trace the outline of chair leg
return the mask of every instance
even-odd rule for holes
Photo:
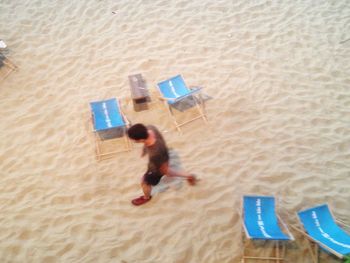
[[[243,246],[242,261],[241,259],[242,263],[245,263],[246,253],[245,255],[246,251],[246,240],[244,236],[243,237],[243,232],[242,234],[242,238]]]
[[[2,60],[4,64],[4,65],[7,69],[6,75],[2,76],[2,80],[5,80],[10,74],[11,73],[17,69],[18,67],[10,60],[6,57],[4,55],[5,59],[3,60]]]
[[[124,140],[126,147],[126,151],[127,151],[131,150],[130,143],[127,133],[127,127],[124,127],[123,130],[123,134]]]
[[[127,134],[125,136],[127,143],[128,151],[131,151],[132,149],[132,144]]]
[[[313,241],[311,245],[310,243],[312,242],[307,242],[308,248],[310,252],[312,259],[312,260],[314,263],[318,263],[318,248],[317,243],[316,245]]]
[[[280,256],[279,253],[279,243],[277,240],[275,246],[276,244],[276,253],[277,263],[280,263],[279,256]]]
[[[8,66],[9,67],[14,70],[18,68],[12,61],[7,58],[4,60],[4,64]]]
[[[122,136],[124,137],[124,141],[126,146],[126,150],[129,151],[130,149],[129,145],[129,141],[127,137],[127,135]]]
[[[282,241],[282,256],[284,259],[285,256],[286,246]]]
[[[208,121],[206,115],[205,104],[203,99],[200,93],[198,96],[198,101],[197,108],[200,113],[201,116],[206,123],[208,123]]]
[[[95,140],[96,156],[98,161],[100,161],[100,156],[101,158],[100,153],[100,147],[98,135],[95,133],[94,132]]]
[[[201,117],[204,121],[205,122],[207,123],[207,120],[202,110],[200,105],[196,104],[196,107],[199,112]]]
[[[170,105],[166,105],[168,106],[168,110],[169,114],[173,120],[175,124],[176,128],[180,133],[181,131],[180,126],[177,121],[174,115]]]
[[[280,251],[280,242],[278,241],[276,241],[273,243],[272,252],[274,255],[275,256],[260,257],[262,256],[250,256],[245,254],[246,243],[243,240],[243,255],[241,261],[243,263],[245,263],[247,259],[249,263],[251,261],[249,260],[262,261],[266,261],[270,262],[271,261],[279,263],[284,262],[284,245],[282,242],[282,251]]]
[[[2,80],[5,80],[10,74],[13,70],[11,68],[9,71],[8,69],[6,73],[2,78]]]

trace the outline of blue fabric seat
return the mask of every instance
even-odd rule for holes
[[[313,241],[317,243],[321,247],[340,258],[345,258],[350,255],[350,235],[343,230],[336,222],[327,204],[320,205],[298,212],[298,216],[306,232],[305,234]],[[314,256],[315,259],[317,260],[317,256]]]
[[[275,198],[271,196],[247,196],[243,196],[243,203],[242,207],[243,213],[243,225],[245,232],[247,238],[251,240],[269,240],[275,242],[275,256],[267,257],[254,256],[254,257],[246,255],[244,250],[243,253],[243,257],[242,261],[245,262],[246,259],[253,260],[251,259],[268,260],[277,260],[275,261],[283,260],[283,256],[281,255],[278,241],[285,241],[294,240],[294,238],[286,226],[283,222],[277,215],[275,209]]]
[[[118,127],[122,127],[127,125],[126,124],[121,113],[119,109],[119,104],[115,97],[111,99],[101,101],[93,102],[90,103],[94,120],[94,125],[95,131],[101,131]]]
[[[107,158],[111,157],[115,153],[126,150],[130,150],[130,143],[126,133],[127,129],[129,125],[128,121],[126,117],[121,110],[119,101],[115,98],[105,100],[92,102],[90,104],[91,109],[94,128],[96,141],[96,146],[97,156],[98,160]],[[118,138],[123,138],[126,144],[125,148],[119,149],[114,149],[107,152],[101,152],[101,145],[103,141],[114,139]]]
[[[278,223],[278,219],[275,212],[275,201],[274,197],[264,196],[244,196],[244,222],[249,238],[253,239],[278,240],[289,240],[292,238],[284,233],[281,229]]]
[[[206,122],[207,122],[205,111],[205,106],[204,101],[200,93],[202,89],[201,87],[190,88],[186,85],[184,79],[180,74],[176,76],[171,78],[164,81],[158,83],[158,88],[161,95],[161,98],[165,103],[175,123],[177,129],[180,131],[180,127],[194,120],[201,118]],[[193,118],[185,122],[179,123],[175,117],[173,110],[174,108],[176,109],[179,104],[185,101],[187,101],[190,106],[195,106],[197,109],[199,114]]]

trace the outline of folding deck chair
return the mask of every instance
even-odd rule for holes
[[[249,240],[266,240],[274,242],[275,254],[276,255],[267,257],[253,256],[246,255],[246,243],[244,242],[242,262],[243,263],[249,260],[272,260],[277,262],[281,262],[285,259],[283,257],[285,250],[284,241],[294,240],[293,236],[281,219],[281,218],[276,215],[275,206],[275,199],[271,196],[246,196],[243,197],[242,205],[243,217],[243,226],[246,238]],[[282,246],[282,251],[280,251],[280,242]]]
[[[160,99],[164,102],[169,111],[169,113],[175,124],[178,131],[181,131],[180,127],[188,123],[200,118],[202,118],[207,123],[207,119],[205,111],[205,104],[203,99],[200,93],[202,88],[200,87],[195,87],[191,88],[187,87],[181,75],[178,75],[167,80],[158,83],[158,89],[161,95]],[[180,123],[177,120],[174,114],[173,109],[181,103],[185,101],[189,102],[190,107],[195,106],[200,113],[193,118],[187,121]]]
[[[9,58],[4,55],[2,51],[7,51],[7,45],[1,38],[0,41],[0,70],[5,73],[1,73],[1,78],[2,80],[6,79],[9,74],[13,71],[17,70],[18,68]]]
[[[18,67],[9,59],[3,54],[0,51],[0,69],[2,69],[1,71],[5,72],[1,74],[1,79],[4,80],[7,78],[10,73],[18,69]]]
[[[105,159],[112,157],[116,153],[130,150],[131,148],[130,142],[126,133],[129,123],[126,117],[122,112],[120,108],[119,101],[115,98],[105,100],[93,102],[90,103],[92,114],[96,146],[96,152],[98,160]],[[124,139],[125,146],[121,149],[114,149],[109,151],[103,152],[101,150],[102,142],[113,139]]]
[[[305,236],[311,241],[314,247],[310,246],[309,247],[313,260],[313,262],[317,263],[318,259],[319,247],[320,247],[341,259],[347,258],[350,263],[350,235],[343,230],[337,223],[332,214],[327,204],[322,205],[311,208],[298,212],[298,216],[301,223],[305,231],[303,231],[297,228],[296,229]]]

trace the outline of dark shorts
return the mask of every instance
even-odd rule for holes
[[[159,173],[161,172],[156,172],[148,171],[144,174],[143,179],[143,180],[146,184],[155,186],[156,185],[158,184],[161,179],[163,175],[163,174]]]

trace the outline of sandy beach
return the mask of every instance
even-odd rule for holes
[[[244,194],[274,195],[277,199],[278,212],[288,225],[298,225],[296,211],[324,203],[329,204],[335,216],[350,225],[350,4],[349,0],[291,1],[239,1],[217,0],[172,1],[152,0],[119,1],[101,0],[78,1],[0,0],[0,37],[9,46],[5,54],[19,68],[0,83],[0,242],[0,262],[40,262],[195,263],[235,263],[241,261],[242,237],[242,224],[238,211]],[[157,126],[163,133],[171,150],[172,162],[197,175],[201,181],[194,187],[178,180],[168,187],[155,192],[151,202],[135,208],[129,201],[141,194],[140,179],[146,169],[147,159],[140,159],[141,146],[134,144],[132,151],[117,154],[114,158],[97,163],[89,102],[118,97],[123,110],[132,123],[141,122]],[[177,132],[163,104],[157,100],[156,83],[181,73],[189,86],[203,86],[209,123],[198,120],[185,126],[182,133]],[[130,97],[128,75],[142,73],[152,96],[152,102],[148,111],[135,112]],[[311,263],[311,257],[306,247],[307,241],[291,229],[297,240],[287,246],[286,263]],[[340,262],[336,258],[321,252],[321,262]],[[262,254],[270,252],[268,243],[267,250],[255,249]]]

